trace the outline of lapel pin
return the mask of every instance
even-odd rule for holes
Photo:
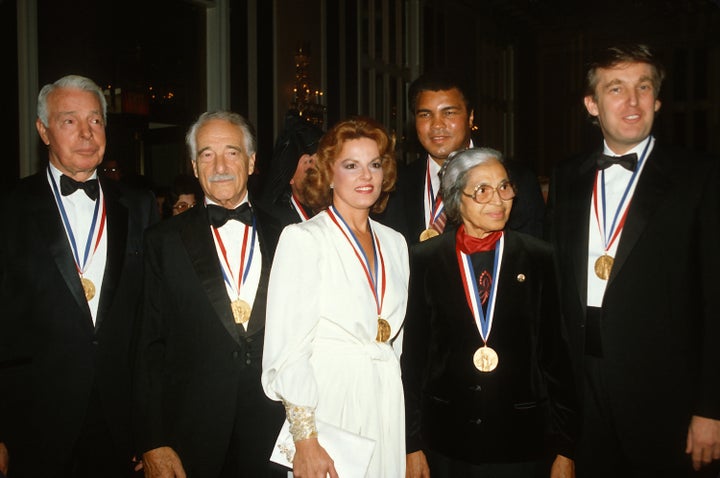
[[[526,276],[523,274],[521,273],[517,275],[517,281],[521,283],[525,281],[526,280]]]

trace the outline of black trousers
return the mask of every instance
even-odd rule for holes
[[[693,471],[690,457],[684,454],[684,449],[680,444],[676,453],[659,456],[651,462],[641,461],[630,451],[623,448],[613,416],[609,409],[602,374],[602,357],[586,356],[584,366],[584,381],[581,437],[578,446],[576,458],[576,478],[720,478],[720,463],[714,463],[699,472]],[[653,430],[648,430],[648,435],[652,434]]]

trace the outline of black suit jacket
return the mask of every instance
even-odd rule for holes
[[[45,172],[22,180],[2,201],[3,226],[0,235],[0,374],[0,439],[7,441],[13,471],[40,477],[50,476],[69,457],[84,421],[91,394],[100,399],[100,406],[118,448],[126,451],[129,461],[132,455],[130,426],[130,341],[141,290],[142,242],[145,228],[157,219],[157,207],[151,193],[129,189],[117,183],[101,180],[105,198],[107,217],[107,258],[96,322],[94,326],[75,265],[71,249]]]
[[[163,222],[148,232],[147,244],[144,303],[139,339],[135,395],[137,443],[141,452],[163,446],[170,446],[178,453],[189,476],[204,477],[218,476],[228,453],[243,454],[261,441],[265,456],[250,457],[267,466],[271,450],[284,418],[282,406],[268,399],[263,393],[260,380],[267,288],[270,267],[280,230],[274,219],[253,204],[262,256],[262,274],[247,331],[234,322],[205,206],[197,207]],[[270,417],[259,427],[246,427],[247,445],[228,450],[233,428],[258,417]],[[243,404],[252,408],[252,412],[239,410]]]
[[[575,393],[566,342],[563,336],[550,245],[528,235],[507,231],[499,280],[494,320],[488,343],[499,355],[499,363],[495,370],[488,373],[479,372],[473,365],[473,354],[483,343],[466,299],[455,249],[455,229],[451,228],[445,234],[411,247],[409,297],[401,362],[406,404],[407,453],[427,448],[466,463],[515,462],[541,458],[545,450],[571,457],[576,433]]]
[[[426,228],[424,212],[425,178],[429,158],[425,157],[414,161],[408,165],[399,167],[396,191],[391,194],[386,211],[376,216],[377,220],[402,233],[409,245],[419,242],[419,236]],[[507,225],[509,229],[529,234],[538,237],[542,236],[543,219],[545,211],[545,205],[537,178],[532,171],[519,163],[507,160],[504,164],[508,172],[510,179],[514,181],[518,190]]]
[[[616,420],[614,426],[626,452],[642,461],[662,463],[668,457],[683,454],[689,420],[693,414],[720,419],[720,325],[718,297],[720,290],[720,255],[717,248],[720,235],[720,185],[717,162],[665,147],[657,141],[636,186],[603,300],[600,334],[603,358],[600,373],[605,384],[607,396],[603,405]],[[547,235],[554,244],[561,284],[563,309],[570,335],[574,362],[580,377],[585,346],[588,234],[592,191],[596,170],[594,154],[571,158],[558,166],[552,179],[548,207]]]

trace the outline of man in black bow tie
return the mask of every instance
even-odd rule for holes
[[[562,288],[562,303],[583,397],[583,431],[576,459],[578,477],[664,477],[717,476],[720,456],[720,283],[720,209],[719,161],[667,147],[651,135],[655,115],[660,108],[659,94],[664,72],[652,52],[643,44],[604,49],[590,67],[584,105],[604,136],[603,153],[582,155],[559,164],[552,179],[548,205],[548,237],[554,244]]]
[[[141,287],[143,229],[158,218],[152,193],[98,180],[96,170],[105,153],[106,102],[102,92],[92,80],[72,74],[42,88],[38,98],[37,130],[48,151],[49,164],[37,174],[21,180],[16,190],[1,202],[3,225],[0,235],[0,443],[0,472],[10,471],[10,477],[128,477],[134,467],[130,425],[130,343]]]
[[[193,168],[205,195],[204,203],[160,224],[148,233],[146,261],[145,299],[139,336],[136,381],[137,441],[148,477],[192,476],[205,477],[265,477],[271,474],[269,458],[284,417],[283,407],[265,397],[260,382],[268,274],[280,229],[277,222],[254,203],[250,205],[247,183],[255,163],[256,139],[251,125],[239,115],[227,111],[202,114],[186,136]]]

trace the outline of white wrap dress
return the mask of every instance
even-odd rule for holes
[[[399,360],[402,344],[402,325],[406,309],[409,270],[407,246],[403,237],[394,230],[371,220],[371,228],[377,239],[385,268],[385,291],[380,315],[391,327],[390,342],[377,342],[378,316],[376,301],[365,271],[351,244],[325,210],[309,221],[285,227],[276,251],[269,284],[262,379],[264,390],[270,398],[297,406],[315,408],[315,418],[376,441],[375,448],[366,477],[405,477],[404,403]]]

